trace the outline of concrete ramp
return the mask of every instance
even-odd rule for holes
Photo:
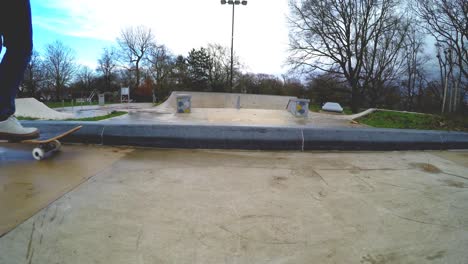
[[[248,94],[226,93],[196,92],[174,91],[164,103],[157,107],[160,110],[170,111],[176,108],[176,98],[178,94],[186,94],[192,96],[191,101],[193,108],[232,108],[255,109],[285,110],[290,99],[296,98],[297,97],[284,96],[266,95]]]
[[[19,98],[15,100],[16,110],[15,115],[17,116],[44,119],[61,120],[70,118],[74,118],[74,115],[69,113],[62,113],[50,108],[41,102],[33,98]]]

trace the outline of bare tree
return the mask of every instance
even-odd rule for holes
[[[357,112],[362,102],[362,94],[365,87],[363,77],[364,67],[375,72],[374,66],[364,64],[378,55],[372,53],[380,50],[372,45],[380,43],[382,39],[392,34],[398,25],[395,21],[399,0],[290,0],[291,15],[289,20],[290,24],[290,53],[289,62],[297,69],[308,71],[313,71],[317,70],[332,74],[337,74],[344,77],[351,88],[352,94],[351,104],[353,112]],[[380,68],[381,73],[389,63],[382,61],[384,68]]]
[[[208,44],[207,49],[209,54],[212,61],[212,68],[210,72],[210,83],[213,91],[223,92],[228,90],[230,87],[228,82],[231,74],[230,69],[231,57],[229,49],[219,44]],[[234,75],[239,75],[238,70],[240,66],[239,60],[237,56],[234,56],[233,60],[234,70]]]
[[[425,22],[424,26],[431,35],[435,37],[436,41],[442,45],[444,45],[448,48],[452,49],[456,58],[454,62],[466,78],[468,78],[468,2],[465,0],[417,0],[418,6],[417,11],[422,20]]]
[[[63,96],[63,92],[65,88],[69,83],[71,81],[76,70],[75,58],[74,58],[72,50],[64,45],[61,41],[57,41],[52,44],[49,44],[46,48],[44,63],[44,68],[53,87],[54,87],[56,100],[60,100]]]
[[[140,67],[143,60],[148,51],[153,47],[154,43],[154,36],[150,28],[143,26],[139,26],[137,27],[130,27],[125,29],[121,31],[121,34],[117,41],[121,49],[122,54],[122,58],[125,62],[129,64],[129,70],[135,72],[135,88],[139,87],[141,80],[141,71]]]
[[[454,56],[454,53],[452,49],[438,43],[436,44],[437,52],[437,58],[439,64],[442,88],[443,92],[441,113],[445,113],[446,111],[453,112],[457,109],[456,105],[458,99],[463,99],[458,96],[460,93],[459,87],[462,83],[461,73],[457,69]]]
[[[91,91],[93,88],[93,83],[95,79],[95,74],[89,67],[85,66],[81,66],[78,71],[77,77],[79,82],[83,85],[83,89],[87,91]]]
[[[101,73],[103,77],[105,85],[105,91],[110,91],[111,89],[112,80],[114,76],[114,72],[117,66],[117,62],[116,53],[115,49],[111,48],[110,49],[106,48],[105,48],[101,57],[98,61],[98,66],[97,71]]]
[[[409,29],[405,43],[405,47],[403,53],[404,72],[403,83],[404,88],[403,92],[406,98],[406,110],[415,110],[415,98],[417,98],[417,105],[420,109],[420,102],[422,98],[424,84],[426,81],[424,66],[429,60],[429,57],[423,54],[425,45],[425,41],[424,36],[417,25],[417,21],[413,20]]]
[[[44,71],[42,65],[43,63],[40,57],[40,54],[34,49],[32,53],[31,59],[25,70],[23,82],[22,87],[23,88],[21,92],[23,96],[27,96],[31,97],[40,98],[39,90],[41,89],[41,83],[45,77]]]
[[[463,85],[468,78],[468,2],[465,0],[416,0],[417,4],[416,12],[424,22],[427,32],[435,38],[438,51],[438,58],[441,74],[441,83],[443,84],[444,94],[442,104],[442,112],[448,111],[451,112],[456,110],[459,103],[465,97],[460,94],[468,92],[468,87]],[[463,92],[460,86],[465,86]]]
[[[159,45],[153,45],[151,49],[149,50],[148,54],[147,59],[150,65],[149,70],[152,76],[156,83],[155,89],[153,89],[153,102],[155,102],[157,98],[157,93],[156,88],[160,91],[163,89],[164,83],[166,80],[172,73],[175,66],[175,61],[174,57],[167,48],[167,47],[163,45],[157,46]]]
[[[320,75],[313,75],[309,76],[306,84],[307,88],[308,97],[312,100],[312,104],[314,104],[321,108],[326,102],[331,101],[348,102],[350,98],[349,89],[344,82],[332,74],[325,73]]]
[[[397,85],[397,81],[402,73],[403,67],[403,63],[402,52],[405,45],[409,23],[404,21],[401,16],[394,15],[382,20],[375,32],[375,37],[370,40],[369,46],[364,49],[364,53],[363,72],[362,76],[364,89],[361,90],[366,93],[370,107],[376,107],[385,102],[389,93],[391,94]],[[362,94],[362,99],[366,96]]]

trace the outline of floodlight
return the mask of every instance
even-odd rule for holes
[[[247,5],[247,0],[221,0],[221,4],[226,4],[232,5],[232,25],[231,48],[231,60],[230,79],[231,93],[233,90],[233,55],[234,33],[234,14],[235,6],[241,4],[243,5]]]

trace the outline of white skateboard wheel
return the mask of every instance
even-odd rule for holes
[[[44,158],[45,154],[44,150],[40,148],[34,148],[32,152],[33,157],[37,160],[42,160]]]

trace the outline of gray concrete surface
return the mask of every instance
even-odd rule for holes
[[[78,118],[105,115],[113,111],[126,111],[130,114],[102,121],[113,123],[142,124],[205,124],[224,125],[228,126],[239,125],[297,126],[297,125],[313,127],[365,127],[365,125],[350,122],[351,120],[375,110],[374,108],[356,115],[341,115],[326,113],[319,113],[309,112],[308,118],[294,116],[287,110],[289,99],[298,99],[295,97],[267,95],[245,94],[218,93],[196,92],[176,92],[171,94],[167,100],[157,106],[149,103],[110,104],[102,106],[88,106],[84,105],[72,107],[56,108],[60,112],[72,114]],[[176,97],[180,93],[191,95],[192,113],[182,114],[177,114]]]
[[[371,109],[355,115],[341,115],[326,113],[319,113],[309,112],[307,118],[294,116],[287,109],[290,100],[297,97],[266,95],[218,93],[194,92],[182,92],[190,95],[192,99],[192,112],[185,114],[177,114],[176,98],[181,92],[173,92],[166,101],[157,106],[150,103],[137,103],[107,104],[102,106],[81,104],[76,106],[51,109],[32,98],[25,99],[34,102],[42,107],[35,107],[31,104],[26,103],[18,105],[23,116],[40,118],[45,120],[50,119],[60,119],[59,117],[47,118],[47,113],[57,115],[66,115],[70,118],[83,118],[107,115],[113,111],[127,111],[126,115],[102,121],[108,123],[145,124],[179,124],[218,125],[232,126],[239,125],[294,126],[306,126],[316,128],[324,127],[328,128],[341,127],[366,127],[351,121],[376,109]],[[39,115],[41,111],[45,113]]]
[[[77,118],[85,118],[92,117],[101,116],[109,114],[113,111],[125,111],[131,113],[142,111],[146,109],[151,109],[154,105],[151,103],[126,103],[122,104],[118,103],[114,104],[107,104],[103,106],[97,105],[88,105],[84,104],[79,104],[75,106],[71,107],[65,107],[55,108],[53,109],[65,113],[73,114]]]
[[[0,237],[20,223],[31,217],[35,213],[75,187],[101,171],[102,169],[119,160],[125,152],[110,148],[93,147],[89,149],[81,147],[64,146],[64,152],[57,153],[40,162],[35,162],[31,152],[35,145],[11,143],[0,143]]]
[[[353,116],[309,112],[309,118],[295,117],[285,109],[284,110],[270,109],[244,109],[222,108],[192,108],[192,112],[188,114],[179,114],[173,109],[158,108],[146,103],[141,104],[137,103],[127,105],[123,104],[116,104],[101,106],[92,106],[57,108],[61,112],[73,114],[78,118],[92,117],[105,115],[115,111],[127,111],[129,114],[101,121],[107,123],[147,124],[188,124],[221,125],[258,125],[281,126],[293,126],[328,127],[365,127],[367,125],[352,123]]]
[[[418,263],[468,263],[468,191],[468,151],[410,152],[279,152],[110,148],[111,152],[124,150],[126,154],[111,164],[106,164],[87,181],[40,211],[0,239],[0,263],[193,263]],[[8,151],[2,155],[1,169],[34,175],[34,171],[21,171],[21,165],[38,166],[43,163],[31,161],[28,152],[15,151],[12,157]],[[95,152],[94,147],[71,146],[67,145],[59,158],[73,160],[77,152]],[[32,177],[33,183],[40,184],[41,177]],[[50,172],[58,169],[54,164],[49,164]],[[68,177],[65,169],[62,177]]]
[[[176,99],[179,94],[188,95],[191,97],[191,104],[193,108],[231,108],[254,109],[271,109],[282,110],[286,109],[290,99],[297,99],[297,97],[291,96],[266,95],[256,94],[230,93],[205,92],[175,91],[157,108],[166,111],[173,112],[176,108]]]
[[[156,109],[133,111],[126,115],[102,121],[108,123],[147,124],[189,124],[212,125],[240,126],[251,125],[256,126],[260,125],[273,126],[306,126],[316,128],[325,128],[348,127],[353,128],[368,127],[365,125],[351,122],[352,118],[345,115],[338,115],[322,113],[309,112],[308,118],[296,117],[286,110],[256,109],[209,108],[192,108],[192,112],[187,114],[180,114],[173,112],[161,112]]]

